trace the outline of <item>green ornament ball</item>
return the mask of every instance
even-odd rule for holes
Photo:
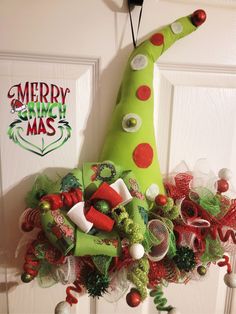
[[[51,209],[50,203],[46,201],[43,201],[39,203],[39,206],[40,210],[45,211],[47,211]]]
[[[108,202],[104,200],[100,200],[96,202],[94,206],[94,208],[103,213],[106,214],[110,211],[110,206]]]
[[[205,276],[207,272],[207,268],[205,266],[201,265],[202,266],[198,266],[197,271],[200,276]]]
[[[128,128],[135,127],[137,124],[137,120],[134,118],[129,118],[126,123],[126,124]]]
[[[34,278],[34,277],[27,273],[23,273],[21,276],[21,278],[22,282],[27,283],[31,282]]]

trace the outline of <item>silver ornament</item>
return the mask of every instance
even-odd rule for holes
[[[71,306],[65,301],[61,301],[63,302],[58,303],[55,309],[55,314],[70,314],[71,312],[70,310]]]
[[[224,277],[224,281],[227,286],[231,288],[236,288],[236,273],[226,273]]]

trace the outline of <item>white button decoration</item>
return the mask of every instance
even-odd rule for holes
[[[221,168],[218,174],[218,175],[220,179],[229,180],[232,178],[232,173],[230,169],[226,168]]]
[[[133,113],[128,113],[130,114],[126,114],[123,118],[122,123],[122,128],[127,132],[133,133],[138,131],[140,128],[142,124],[142,119],[137,114]],[[127,123],[129,119],[130,119],[133,118],[136,120],[136,125],[135,125],[131,127],[127,126]]]
[[[171,28],[174,34],[178,34],[182,33],[183,29],[183,25],[179,22],[175,22],[171,24]]]
[[[148,59],[145,55],[141,54],[136,55],[132,60],[131,63],[131,68],[134,70],[140,70],[144,69],[147,65],[148,63]]]
[[[151,184],[146,191],[146,197],[148,200],[153,202],[153,200],[154,202],[157,195],[158,195],[160,191],[159,192],[159,188],[157,184]]]
[[[131,256],[134,260],[137,260],[143,257],[144,253],[144,248],[142,244],[136,243],[134,244],[132,244],[129,249],[129,252]]]

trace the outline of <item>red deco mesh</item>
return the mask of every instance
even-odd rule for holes
[[[175,200],[183,198],[189,194],[189,186],[190,182],[193,178],[193,176],[187,173],[178,173],[174,178],[175,184],[172,184],[168,182],[165,182],[165,188],[167,192],[167,194]]]
[[[169,282],[178,282],[179,277],[180,273],[173,261],[167,258],[164,258],[164,259],[158,262],[153,262],[149,260],[149,263],[150,267],[148,276],[149,278],[149,286],[154,287],[162,281],[163,279]]]

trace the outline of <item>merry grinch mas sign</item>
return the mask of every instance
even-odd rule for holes
[[[8,129],[9,138],[21,147],[40,156],[43,156],[59,148],[67,142],[71,135],[71,128],[69,123],[66,118],[68,105],[67,101],[67,97],[70,92],[69,88],[43,82],[28,82],[21,82],[10,87],[8,91],[7,96],[10,101],[13,120]]]

